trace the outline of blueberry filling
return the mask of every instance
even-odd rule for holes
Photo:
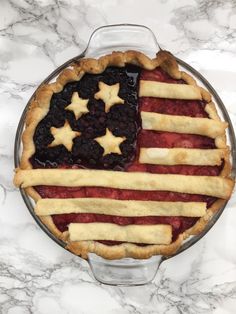
[[[35,153],[30,160],[34,168],[43,167],[49,168],[64,165],[78,165],[84,167],[93,168],[123,170],[135,157],[136,140],[138,132],[140,128],[140,119],[138,111],[138,80],[140,72],[140,68],[132,65],[128,65],[122,68],[114,67],[109,67],[102,73],[97,75],[85,74],[79,82],[72,82],[67,84],[61,92],[53,94],[51,99],[49,112],[44,119],[40,121],[35,131],[34,137],[34,141],[36,149]],[[119,97],[125,100],[123,105],[118,104],[113,106],[108,113],[105,113],[105,108],[103,100],[95,100],[94,95],[98,90],[98,82],[101,81],[109,85],[120,83]],[[75,138],[72,150],[70,153],[62,144],[55,147],[47,147],[54,140],[49,130],[52,126],[58,128],[64,126],[65,120],[69,121],[71,128],[75,131],[81,132],[81,136]],[[120,146],[121,154],[112,153],[103,156],[103,149],[94,139],[105,134],[107,127],[115,136],[126,137],[126,139]],[[71,103],[72,94],[77,91],[82,99],[89,99],[88,107],[89,113],[82,115],[77,121],[73,112],[64,109]]]

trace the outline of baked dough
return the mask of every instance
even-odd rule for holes
[[[112,132],[107,128],[106,129],[106,134],[102,136],[98,137],[94,139],[104,150],[103,155],[104,156],[108,154],[113,153],[122,154],[120,148],[120,144],[127,138],[123,137],[118,137],[114,136]]]
[[[67,149],[69,151],[73,150],[72,149],[73,143],[73,139],[76,137],[81,135],[81,133],[77,131],[73,131],[70,126],[69,122],[66,119],[64,126],[59,128],[53,127],[50,128],[51,134],[53,135],[54,139],[48,146],[48,147],[52,147],[60,145],[64,145]]]
[[[80,98],[79,94],[78,92],[74,92],[72,96],[71,102],[66,108],[65,106],[65,110],[68,110],[73,112],[75,116],[76,120],[77,120],[84,114],[89,112],[87,105],[88,105],[89,99],[84,99]]]
[[[206,212],[206,203],[202,202],[170,202],[148,201],[126,200],[120,200],[101,198],[71,198],[66,199],[40,199],[37,203],[35,209],[36,214],[40,216],[45,216],[58,214],[79,213],[89,213],[120,216],[129,217],[156,216],[173,216],[196,217],[202,217]]]
[[[209,195],[225,199],[230,197],[234,184],[233,180],[227,178],[211,176],[192,176],[168,174],[157,174],[137,172],[124,172],[114,171],[96,170],[74,169],[35,169],[31,170],[20,170],[16,173],[14,182],[16,186],[20,186],[24,188],[31,186],[44,185],[65,186],[72,187],[93,186],[123,189],[144,190],[151,190],[168,191],[184,193]]]
[[[99,82],[99,89],[100,89],[94,96],[95,99],[102,99],[105,105],[105,112],[109,112],[110,108],[114,105],[117,104],[124,104],[124,100],[118,96],[118,94],[120,89],[120,85],[121,84],[117,83],[113,85],[108,85],[103,82]]]
[[[197,118],[182,116],[168,115],[150,112],[141,112],[142,125],[143,129],[150,130],[171,132],[192,134],[196,134],[210,137],[215,138],[218,136],[223,135],[229,123],[214,120],[206,118]]]
[[[139,90],[139,97],[151,97],[162,98],[190,100],[200,100],[202,99],[200,87],[191,85],[185,84],[179,84],[167,83],[152,81],[146,81],[142,80],[140,81]]]
[[[96,240],[106,240],[128,242],[140,243],[151,244],[170,244],[172,239],[172,227],[169,225],[134,225],[120,226],[115,224],[109,223],[71,223],[68,228],[69,232],[69,236],[71,241]]]
[[[176,148],[140,148],[139,162],[149,164],[172,165],[181,165],[179,164],[186,165],[207,165],[212,166],[217,165],[221,165],[223,159],[227,158],[229,154],[229,149],[198,149]]]

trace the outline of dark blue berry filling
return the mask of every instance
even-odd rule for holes
[[[47,167],[45,168],[57,167],[61,165],[78,165],[83,167],[92,168],[123,170],[126,166],[132,162],[135,157],[136,143],[137,134],[140,127],[140,118],[138,112],[138,80],[140,73],[140,68],[132,65],[120,68],[116,67],[109,67],[102,73],[97,75],[85,74],[79,82],[72,82],[67,84],[61,92],[53,94],[51,99],[49,112],[44,119],[40,121],[35,131],[34,137],[34,141],[36,149],[35,154],[31,157],[31,162],[34,168]],[[95,100],[94,95],[98,90],[98,82],[101,81],[109,85],[120,83],[119,96],[125,101],[123,105],[118,104],[113,106],[108,113],[105,113],[105,108],[103,100]],[[62,145],[48,148],[48,145],[53,141],[53,137],[50,132],[51,127],[61,128],[64,124],[67,119],[70,125],[73,130],[81,132],[81,136],[75,138],[71,153]],[[105,135],[106,127],[116,136],[125,137],[127,138],[120,146],[122,154],[113,153],[103,156],[103,148],[93,138]],[[85,114],[76,120],[73,112],[64,109],[71,103],[72,94],[77,91],[82,99],[89,99],[88,108],[90,112]]]

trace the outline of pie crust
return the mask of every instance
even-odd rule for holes
[[[159,131],[175,132],[179,133],[196,134],[213,138],[217,138],[219,136],[223,136],[224,132],[227,127],[227,123],[204,118],[194,118],[190,117],[169,115],[161,114],[150,112],[141,112],[142,124],[143,129]]]
[[[231,194],[233,186],[232,180],[228,178],[213,176],[191,176],[168,174],[157,174],[137,172],[124,172],[114,171],[78,169],[36,169],[32,170],[23,170],[17,171],[15,178],[15,184],[24,188],[41,185],[75,187],[92,186],[112,188],[148,191],[167,191],[183,193],[207,195],[224,199],[228,199]]]
[[[113,105],[118,104],[124,104],[124,100],[118,96],[120,85],[119,83],[113,84],[115,85],[110,86],[102,82],[99,82],[99,88],[100,90],[94,95],[95,99],[101,99],[104,101],[105,105],[105,112],[108,112]]]
[[[140,97],[156,97],[160,98],[179,99],[185,99],[192,100],[196,99],[201,100],[202,98],[201,91],[197,86],[184,84],[175,84],[159,82],[151,81],[142,81],[141,79],[140,83],[139,94]]]
[[[173,216],[196,217],[201,217],[205,215],[206,211],[206,203],[202,202],[172,202],[150,201],[124,200],[120,200],[101,198],[74,198],[70,199],[40,199],[37,203],[35,209],[35,213],[40,216],[44,216],[57,214],[74,213],[90,213],[120,216],[125,217],[129,217],[136,216],[134,217],[151,216]]]
[[[108,259],[116,259],[125,257],[142,258],[148,258],[153,255],[170,255],[175,253],[187,237],[200,233],[204,228],[215,212],[219,210],[230,197],[234,186],[234,181],[230,178],[231,166],[229,159],[229,151],[227,147],[225,130],[227,126],[227,122],[221,122],[209,92],[198,86],[193,78],[186,73],[179,70],[176,60],[169,52],[163,51],[158,52],[156,58],[152,59],[137,51],[128,51],[124,52],[114,52],[98,59],[83,59],[61,72],[55,83],[44,85],[37,90],[36,95],[31,103],[26,117],[25,128],[22,139],[23,143],[23,151],[20,166],[16,171],[14,182],[16,186],[24,188],[27,194],[36,201],[36,213],[53,234],[67,243],[67,249],[83,258],[87,258],[90,251]],[[140,87],[139,96],[187,99],[203,99],[206,103],[205,110],[210,118],[194,118],[182,116],[173,116],[155,113],[141,112],[143,128],[150,130],[174,132],[205,135],[214,139],[216,148],[211,151],[205,151],[207,156],[202,156],[201,150],[175,149],[155,149],[151,152],[142,148],[140,158],[142,163],[163,163],[163,153],[167,164],[178,164],[182,160],[187,164],[194,164],[194,159],[199,159],[197,164],[218,164],[220,159],[225,160],[219,177],[201,176],[168,175],[145,173],[71,169],[33,169],[30,158],[35,153],[35,147],[33,138],[37,125],[48,113],[52,95],[61,91],[68,82],[79,81],[86,73],[97,74],[101,73],[109,66],[123,67],[127,64],[136,65],[143,69],[152,70],[159,67],[174,79],[184,80],[186,84],[171,84],[146,81],[140,81]],[[171,242],[171,228],[167,225],[141,225],[119,226],[112,224],[96,223],[82,224],[70,223],[68,231],[61,232],[54,223],[51,214],[62,210],[66,201],[67,212],[75,208],[80,211],[79,203],[86,202],[89,210],[91,200],[79,199],[53,200],[43,199],[33,187],[39,184],[70,186],[103,186],[149,190],[162,190],[209,195],[219,198],[206,210],[206,203],[198,203],[194,213],[199,218],[194,226],[181,233],[174,242]],[[160,202],[153,207],[151,202],[143,209],[144,205],[137,201],[126,201],[127,209],[135,207],[137,216],[142,213],[147,216],[154,210],[161,215],[167,204]],[[109,234],[110,238],[126,242],[111,246],[95,241],[91,234],[95,235],[97,240],[104,238],[104,234]],[[177,213],[186,215],[185,211],[186,203],[175,202],[175,206],[169,204],[169,214]],[[121,105],[123,101],[117,94],[115,86],[112,92],[112,98],[107,99],[108,103],[105,111],[109,111],[113,103],[114,97]],[[117,204],[122,201],[109,200],[113,212],[117,213]],[[100,99],[104,98],[103,92],[104,86],[101,85],[96,97]],[[140,246],[128,242],[145,243],[151,243],[145,246]],[[105,207],[98,206],[97,211],[103,211]],[[49,210],[45,211],[46,206],[50,206]],[[187,215],[194,215],[191,210]],[[100,198],[100,202],[108,202]],[[141,230],[148,230],[147,233]]]
[[[131,242],[146,244],[152,244],[154,243],[167,245],[171,243],[172,235],[172,230],[170,225],[137,225],[119,226],[115,224],[109,223],[102,223],[80,223],[78,224],[72,222],[69,226],[69,233],[71,241],[95,240],[105,240],[114,241]]]
[[[212,166],[217,165],[221,165],[222,159],[226,159],[229,154],[229,148],[223,149],[202,149],[172,148],[140,148],[139,162],[142,163],[152,164],[169,165],[176,165],[180,164],[191,165],[210,165]]]

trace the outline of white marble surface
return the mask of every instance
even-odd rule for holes
[[[216,89],[223,100],[234,123],[236,123],[236,10],[235,1],[225,0],[212,1],[208,0],[159,1],[125,0],[79,0],[0,0],[0,7],[0,140],[0,294],[0,312],[12,314],[55,314],[82,314],[164,313],[168,314],[183,313],[206,313],[223,314],[236,312],[236,196],[233,197],[223,215],[207,236],[183,254],[163,263],[154,282],[142,287],[111,287],[101,285],[93,279],[86,263],[58,246],[41,231],[29,214],[18,191],[12,185],[13,167],[13,146],[16,127],[25,104],[39,82],[60,64],[82,51],[92,31],[100,25],[126,22],[133,23],[141,23],[150,27],[157,36],[162,46],[200,70]]]

